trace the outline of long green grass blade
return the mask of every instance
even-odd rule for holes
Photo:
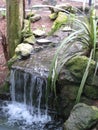
[[[78,93],[76,99],[76,103],[79,103],[81,96],[81,95],[83,91],[84,86],[86,82],[87,76],[88,78],[89,69],[92,58],[93,54],[93,50],[92,50],[88,61],[87,66],[82,79],[79,90],[78,89]]]

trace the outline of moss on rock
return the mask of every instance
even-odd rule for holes
[[[51,20],[55,20],[57,18],[58,14],[59,13],[53,13],[49,15],[49,17]]]
[[[74,85],[65,85],[61,91],[62,94],[61,95],[63,99],[64,97],[69,99],[70,100],[75,100],[78,92],[79,86],[78,84],[78,86]]]
[[[54,22],[52,26],[52,28],[49,34],[51,35],[59,29],[60,29],[61,26],[66,23],[68,19],[65,13],[64,12],[60,12],[59,11],[58,16]]]
[[[34,36],[34,35],[31,36],[23,39],[25,40],[22,42],[27,43],[34,44],[36,41],[35,37]]]
[[[26,20],[25,18],[24,23],[24,27],[21,33],[22,33],[22,37],[32,36],[31,35],[32,33],[30,27],[30,20]],[[28,34],[28,35],[27,36],[27,34]]]
[[[33,49],[32,45],[31,45],[27,43],[28,44],[22,43],[18,45],[15,50],[16,55],[18,55],[25,56],[25,57],[31,54],[31,52]]]
[[[89,58],[85,56],[77,56],[71,59],[66,63],[66,67],[75,78],[80,82],[81,82],[83,75],[87,66],[87,65]],[[89,67],[89,72],[87,80],[87,84],[88,82],[90,84],[92,82],[94,74],[95,68],[95,61],[93,60],[91,60],[90,69]]]
[[[60,112],[64,118],[68,118],[68,117],[70,113],[70,112],[75,104],[76,97],[78,92],[79,86],[80,85],[76,85],[70,84],[72,85],[65,84],[67,85],[63,85],[63,87],[60,92],[59,98]]]
[[[34,44],[36,41],[32,31],[31,32],[30,24],[31,26],[30,20],[24,20],[24,27],[21,33],[22,33],[23,41],[25,43],[29,43]]]
[[[98,87],[94,86],[90,86],[86,85],[84,90],[84,94],[89,98],[94,99],[98,99]]]
[[[3,85],[3,86],[0,87],[0,93],[9,93],[10,91],[10,86],[9,82],[5,81]]]
[[[36,12],[28,12],[26,16],[26,19],[28,19],[36,14],[34,13]]]

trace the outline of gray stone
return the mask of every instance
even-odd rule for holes
[[[72,31],[71,27],[70,26],[66,26],[62,28],[62,31],[68,32],[66,31]]]
[[[75,105],[71,112],[71,113],[68,119],[64,124],[64,130],[85,130],[89,128],[91,128],[91,126],[93,126],[98,120],[98,108],[93,106],[89,106],[85,104],[81,103],[80,103],[76,105]]]
[[[39,39],[38,38],[37,43],[41,45],[43,44],[47,44],[51,43],[51,41],[47,39],[43,38],[45,39]]]
[[[46,32],[40,29],[37,29],[33,31],[33,34],[36,36],[42,36],[46,35]]]
[[[35,15],[35,11],[31,12],[32,11],[28,12],[27,11],[26,18],[28,19],[33,16]]]
[[[30,17],[31,22],[35,22],[41,19],[41,16],[38,14],[33,15],[35,16]]]

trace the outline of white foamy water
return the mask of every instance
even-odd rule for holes
[[[15,102],[13,103],[9,103],[5,106],[3,106],[3,112],[4,112],[6,117],[8,118],[8,122],[7,122],[10,126],[14,126],[15,124],[20,126],[22,130],[23,129],[26,129],[30,126],[32,128],[36,126],[37,127],[43,128],[46,123],[50,121],[51,121],[51,117],[47,115],[46,116],[43,112],[43,114],[39,116],[39,114],[35,112],[34,111],[32,115],[28,109],[28,108],[25,104],[17,103],[19,102]]]
[[[10,81],[11,87],[10,85],[10,90],[12,102],[6,102],[6,104],[2,106],[3,112],[8,120],[7,123],[8,125],[13,126],[18,126],[20,130],[44,130],[45,125],[49,122],[51,121],[51,117],[48,114],[48,107],[47,103],[45,99],[45,94],[47,87],[47,82],[46,78],[45,78],[39,73],[34,73],[34,74],[22,72],[15,69],[16,70],[11,70]],[[42,109],[43,107],[43,111]]]

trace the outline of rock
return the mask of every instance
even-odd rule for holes
[[[86,85],[84,89],[84,93],[86,97],[87,96],[89,98],[94,99],[98,99],[98,87],[94,86],[92,86]]]
[[[72,31],[71,27],[70,26],[66,26],[61,30],[67,32],[68,31]]]
[[[60,110],[61,108],[60,112],[63,116],[64,118],[68,118],[69,115],[71,110],[72,110],[73,107],[75,102],[79,87],[79,85],[69,84],[63,84],[63,86],[60,86],[60,90],[58,91],[60,91],[59,98],[60,101],[59,102]]]
[[[51,7],[48,9],[50,9],[52,13],[57,13],[63,9],[65,10],[66,6],[67,8],[68,3],[66,4],[60,4],[55,6],[55,8]]]
[[[62,89],[61,91],[62,95],[61,94],[62,98],[65,97],[69,99],[70,100],[74,100],[75,101],[78,91],[79,87],[79,84],[78,86],[76,85],[65,85]]]
[[[30,22],[29,20],[24,19],[24,27],[22,31],[22,33],[26,32],[24,33],[29,32],[29,28]]]
[[[66,65],[66,67],[72,75],[73,77],[74,75],[74,79],[75,77],[78,82],[81,82],[83,75],[87,66],[88,60],[89,60],[88,57],[84,56],[77,56],[72,58],[66,63],[65,67]],[[93,78],[95,70],[95,65],[96,67],[95,62],[94,60],[91,60],[91,64],[89,70],[88,78],[87,79],[87,83],[90,84],[93,82]]]
[[[78,103],[80,104],[75,105],[71,112],[71,113],[68,119],[64,124],[64,130],[85,130],[92,127],[98,120],[98,108],[93,106],[89,106],[85,104],[81,103]]]
[[[27,43],[34,44],[36,41],[35,37],[32,35],[30,37],[24,38],[24,41],[22,42]]]
[[[77,13],[77,9],[73,8],[74,7],[68,4],[70,3],[63,4],[65,3],[57,5],[54,7],[56,8],[50,7],[51,12],[54,13],[52,12],[57,13],[61,11],[65,12],[64,11],[67,13],[75,13],[73,14]]]
[[[37,29],[33,31],[33,34],[36,36],[45,36],[46,32],[45,31],[40,29]]]
[[[68,19],[67,18],[66,14],[64,12],[60,12],[59,11],[58,16],[54,22],[52,26],[52,28],[50,32],[50,34],[52,34],[58,30],[59,30],[62,25],[66,23]]]
[[[35,22],[41,19],[41,16],[38,14],[33,15],[35,16],[30,17],[30,21],[33,22]]]
[[[15,53],[20,55],[23,56],[27,56],[31,54],[31,52],[33,49],[32,45],[23,43],[22,43],[18,45],[15,50]]]
[[[26,15],[27,20],[28,19],[36,14],[34,13],[36,12],[28,12]]]
[[[47,39],[39,39],[38,38],[37,43],[41,45],[43,44],[47,44],[51,43],[51,41]]]
[[[52,6],[56,5],[57,1],[55,0],[43,0],[43,4],[48,5],[52,5]]]
[[[57,13],[53,13],[49,15],[49,17],[51,20],[55,20],[57,18],[58,14]]]

